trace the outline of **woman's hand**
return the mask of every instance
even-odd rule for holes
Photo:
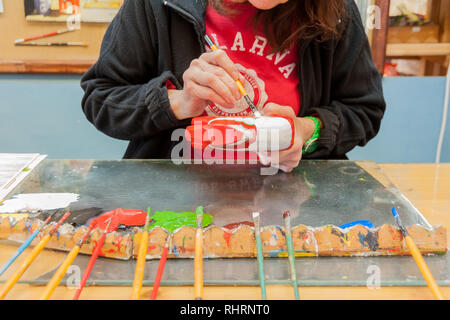
[[[273,103],[268,103],[262,111],[264,116],[284,116],[293,119],[295,135],[294,142],[290,149],[278,152],[278,161],[275,152],[270,152],[259,154],[260,160],[263,165],[267,165],[271,164],[285,172],[291,172],[294,168],[298,166],[302,156],[302,149],[305,143],[311,138],[314,133],[315,127],[314,121],[310,119],[297,117],[296,116],[292,108],[288,106],[283,106]]]
[[[183,75],[184,86],[182,90],[169,90],[169,98],[172,110],[178,120],[196,117],[201,115],[206,107],[212,102],[227,108],[232,108],[235,102],[242,97],[237,87],[235,80],[239,79],[243,83],[245,79],[240,73],[238,69],[223,50],[214,51],[203,53],[198,59],[194,59]]]

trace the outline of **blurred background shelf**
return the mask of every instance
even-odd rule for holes
[[[450,1],[446,0],[391,0],[390,9],[390,16],[391,24],[388,31],[386,50],[386,58],[388,62],[384,74],[391,75],[437,76],[443,76],[446,74],[450,59]],[[414,24],[414,16],[418,19]],[[391,72],[393,68],[396,72]],[[404,25],[409,23],[413,25]],[[388,68],[391,67],[391,71]]]
[[[387,56],[392,57],[413,57],[430,56],[428,57],[437,56],[446,56],[450,55],[450,43],[421,43],[413,44],[409,43],[391,44],[388,43],[387,48]]]

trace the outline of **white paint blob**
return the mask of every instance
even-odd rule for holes
[[[69,193],[34,193],[32,194],[20,194],[15,196],[8,200],[5,200],[1,206],[0,204],[0,213],[32,212],[44,210],[53,210],[67,207],[70,203],[75,202],[79,200],[79,194]]]

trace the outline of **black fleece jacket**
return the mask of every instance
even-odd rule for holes
[[[180,90],[183,86],[182,76],[192,60],[199,57],[205,50],[203,37],[205,30],[204,18],[207,0],[126,0],[118,14],[110,25],[104,37],[98,62],[82,77],[81,85],[85,93],[82,102],[82,108],[88,120],[99,130],[112,137],[131,141],[123,158],[147,159],[152,158],[169,158],[172,148],[178,142],[170,142],[173,129],[186,127],[190,120],[178,121],[171,110],[165,83],[168,79]],[[304,158],[327,159],[345,159],[345,154],[357,145],[363,146],[378,133],[385,108],[380,76],[372,61],[371,52],[358,10],[353,0],[346,0],[347,13],[342,20],[342,37],[324,42],[305,40],[299,42],[298,71],[301,100],[300,117],[317,114],[323,123],[317,150]]]

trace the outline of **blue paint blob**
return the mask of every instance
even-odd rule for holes
[[[357,220],[359,221],[355,221],[339,226],[339,228],[344,229],[346,229],[357,225],[361,225],[370,228],[374,228],[374,224],[367,220]]]

